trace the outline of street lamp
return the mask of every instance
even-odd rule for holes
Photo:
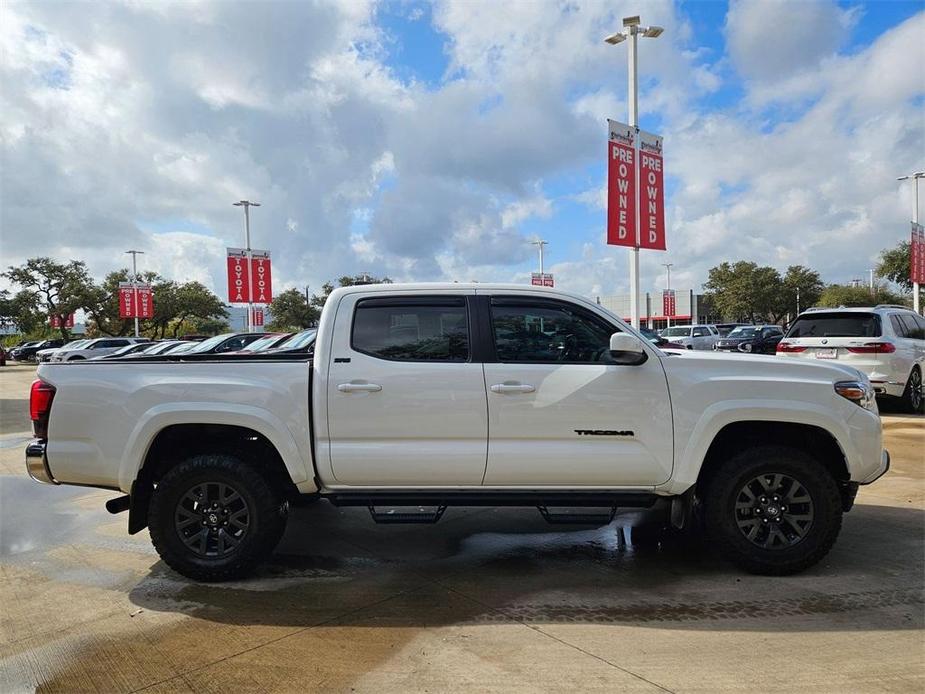
[[[250,244],[249,219],[249,207],[259,207],[260,203],[242,200],[232,204],[235,206],[243,207],[245,215],[245,246],[248,275],[248,298],[246,324],[247,332],[253,332],[253,301],[252,252]]]
[[[541,281],[544,281],[544,246],[549,244],[546,240],[537,239],[530,242],[533,246],[534,245],[538,246],[539,252],[539,265],[540,271]]]
[[[616,45],[628,39],[628,125],[638,131],[638,79],[637,56],[637,43],[639,34],[647,38],[656,38],[662,34],[665,29],[657,26],[641,26],[640,16],[623,17],[623,30],[605,38],[605,42]],[[631,301],[630,305],[631,323],[635,328],[639,329],[639,240],[637,236],[635,246],[631,248],[630,267]]]
[[[139,337],[139,320],[137,314],[138,311],[137,306],[138,299],[137,288],[137,254],[144,254],[144,251],[132,250],[128,250],[124,253],[133,255],[132,272],[132,280],[133,294],[132,298],[134,313],[135,311],[134,326],[134,334],[136,338]]]
[[[915,172],[915,173],[897,178],[897,181],[903,181],[911,179],[913,183],[912,222],[918,225],[919,217],[918,192],[918,180],[925,177],[925,172]],[[916,313],[920,313],[919,286],[919,282],[913,282],[913,308]]]
[[[669,308],[670,306],[671,298],[670,294],[671,290],[670,277],[671,268],[673,265],[673,263],[661,263],[666,269],[667,274],[666,285],[666,289],[668,294]],[[670,320],[670,315],[666,315],[666,327],[671,327]]]

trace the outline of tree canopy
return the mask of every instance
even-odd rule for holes
[[[800,307],[810,306],[815,303],[823,289],[823,284],[817,272],[800,265],[790,266],[783,277],[776,269],[747,261],[739,261],[734,263],[724,262],[710,270],[708,280],[704,285],[709,300],[725,320],[754,322],[763,321],[778,322],[789,314],[796,314],[798,294]]]

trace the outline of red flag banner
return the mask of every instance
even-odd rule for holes
[[[51,328],[61,328],[62,326],[60,315],[53,314],[49,316],[49,323]],[[65,317],[64,327],[69,328],[73,328],[75,324],[75,314],[72,313]]]
[[[138,318],[154,318],[153,293],[150,285],[137,285],[136,303],[137,315]]]
[[[640,248],[666,250],[664,210],[664,199],[662,137],[640,130],[639,137],[639,156],[640,216]]]
[[[910,254],[910,277],[912,282],[921,284],[925,284],[925,228],[920,224],[913,222],[912,227]]]
[[[255,307],[253,310],[252,319],[252,325],[256,327],[262,327],[264,324],[264,309]]]
[[[255,303],[270,303],[272,299],[271,272],[271,264],[269,251],[262,251],[254,250],[250,253],[252,258],[251,265],[251,273],[253,293],[253,297],[252,301]]]
[[[633,247],[637,246],[637,205],[636,170],[637,150],[635,146],[635,129],[625,124],[609,120],[607,212],[607,244]]]
[[[250,299],[249,276],[246,250],[239,248],[227,248],[228,287],[228,303],[248,303]]]
[[[663,290],[663,315],[669,317],[674,317],[676,314],[676,305],[675,290]]]
[[[543,286],[543,276],[539,273],[531,273],[531,286]]]
[[[129,282],[119,282],[119,314],[120,318],[132,318],[136,316],[135,295],[133,284]]]

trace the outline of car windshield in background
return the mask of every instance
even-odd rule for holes
[[[165,354],[178,354],[191,352],[197,343],[191,342],[183,342],[172,345],[163,352]]]
[[[732,338],[750,338],[755,337],[759,331],[756,327],[737,327],[728,333],[727,337]]]
[[[255,340],[245,347],[248,351],[257,352],[268,349],[274,345],[274,343],[278,342],[282,336],[279,334],[274,334]]]
[[[315,328],[297,333],[278,346],[278,350],[293,350],[302,348],[314,342],[317,331]]]
[[[640,327],[639,332],[649,341],[657,344],[662,339],[658,334],[658,333],[650,329],[644,327]]]
[[[207,352],[235,335],[234,333],[226,333],[215,336],[197,344],[195,347],[187,351],[194,353]]]
[[[873,313],[850,312],[837,312],[827,313],[822,312],[803,315],[798,318],[788,332],[787,337],[793,338],[854,337],[881,337],[881,326],[879,317]]]
[[[670,327],[672,328],[667,328],[661,332],[662,336],[667,338],[676,337],[689,337],[691,332],[691,327]]]

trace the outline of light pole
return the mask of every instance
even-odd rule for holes
[[[638,132],[638,96],[637,39],[639,35],[649,38],[656,38],[662,34],[665,29],[657,26],[641,26],[639,16],[623,17],[623,30],[607,37],[604,41],[614,46],[628,39],[628,124]],[[635,244],[631,250],[630,261],[631,307],[631,323],[634,328],[639,328],[639,295],[640,291],[639,272],[639,248],[638,225],[637,221]],[[638,174],[637,172],[636,190],[638,190]]]
[[[539,260],[540,276],[541,281],[544,281],[544,246],[549,244],[546,240],[537,239],[529,243],[538,246],[539,252]]]
[[[925,177],[925,172],[915,172],[915,173],[897,178],[898,181],[903,181],[911,179],[913,183],[912,222],[916,224],[919,222],[918,187],[918,180]],[[913,282],[913,308],[916,313],[920,313],[919,286],[919,282]]]
[[[252,250],[250,244],[249,219],[249,206],[259,207],[260,203],[242,200],[232,204],[235,206],[243,207],[245,215],[245,246],[248,277],[248,298],[246,324],[246,332],[253,332],[253,303]]]
[[[134,320],[134,334],[136,338],[139,337],[139,320],[137,315],[138,311],[137,274],[137,254],[144,254],[144,251],[133,250],[129,250],[124,253],[133,255],[132,268],[132,280],[133,294],[132,298],[135,315]]]
[[[666,283],[666,289],[668,294],[669,308],[670,306],[671,298],[670,294],[671,290],[670,277],[671,268],[673,265],[673,263],[661,263],[666,269],[667,276]],[[671,327],[670,320],[670,316],[666,315],[667,322],[665,327]]]

